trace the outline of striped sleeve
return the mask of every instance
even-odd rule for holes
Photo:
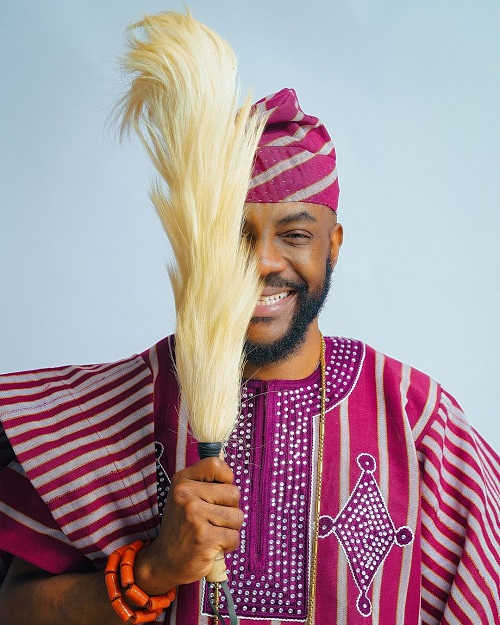
[[[142,356],[135,356],[118,362],[95,365],[73,366],[0,375],[0,420],[18,463],[22,466],[23,476],[6,468],[2,472],[2,483],[6,487],[0,498],[5,509],[3,523],[12,529],[12,544],[0,544],[0,550],[23,557],[16,549],[16,528],[23,540],[30,533],[30,542],[37,533],[44,543],[58,541],[63,537],[77,550],[98,565],[105,562],[106,555],[129,538],[153,537],[157,534],[156,503],[156,473],[154,461],[154,435],[153,376]],[[16,494],[15,482],[30,488],[28,509]],[[48,572],[62,572],[51,565]]]
[[[437,411],[417,444],[422,481],[422,621],[426,625],[449,624],[500,625],[500,485],[499,457],[466,421],[461,410],[452,397],[442,392]]]
[[[13,460],[0,474],[0,586],[6,573],[10,559],[7,554],[18,557],[44,570],[55,574],[65,572],[91,569],[91,564],[71,543],[59,528],[46,505],[33,487],[20,464]]]
[[[46,505],[33,487],[16,457],[3,429],[0,424],[0,586],[5,578],[13,555],[49,572],[57,573],[75,570],[85,570],[91,567],[90,562],[75,549],[61,531]]]

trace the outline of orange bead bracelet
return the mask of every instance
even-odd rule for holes
[[[135,584],[133,567],[137,553],[148,543],[138,540],[128,545],[121,547],[113,552],[108,558],[105,573],[105,581],[109,599],[113,608],[122,621],[137,624],[151,622],[157,619],[164,609],[168,608],[176,596],[176,588],[171,589],[164,595],[150,596]],[[124,596],[141,609],[135,610],[124,600]]]

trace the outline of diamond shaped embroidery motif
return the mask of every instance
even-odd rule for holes
[[[346,556],[355,581],[360,593],[357,600],[357,608],[362,615],[367,617],[371,614],[372,606],[367,594],[375,574],[395,543],[401,547],[410,544],[413,540],[413,534],[410,528],[403,526],[396,530],[373,474],[376,468],[376,461],[368,452],[358,455],[357,461],[362,473],[346,504],[335,519],[325,515],[320,518],[320,529],[319,536],[323,538],[334,532],[338,539]]]

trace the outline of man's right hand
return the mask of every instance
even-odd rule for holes
[[[239,531],[244,520],[243,513],[239,508],[240,491],[233,483],[233,473],[226,463],[217,458],[207,458],[175,474],[172,480],[164,511],[160,533],[152,543],[139,552],[134,567],[137,585],[150,595],[163,594],[175,586],[199,580],[208,574],[218,553],[235,550],[239,544]]]

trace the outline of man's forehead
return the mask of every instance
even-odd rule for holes
[[[249,223],[255,220],[265,220],[273,223],[277,225],[301,221],[313,223],[326,220],[330,223],[335,220],[335,214],[329,207],[319,204],[304,202],[283,202],[269,203],[249,202],[245,204],[245,221]]]

